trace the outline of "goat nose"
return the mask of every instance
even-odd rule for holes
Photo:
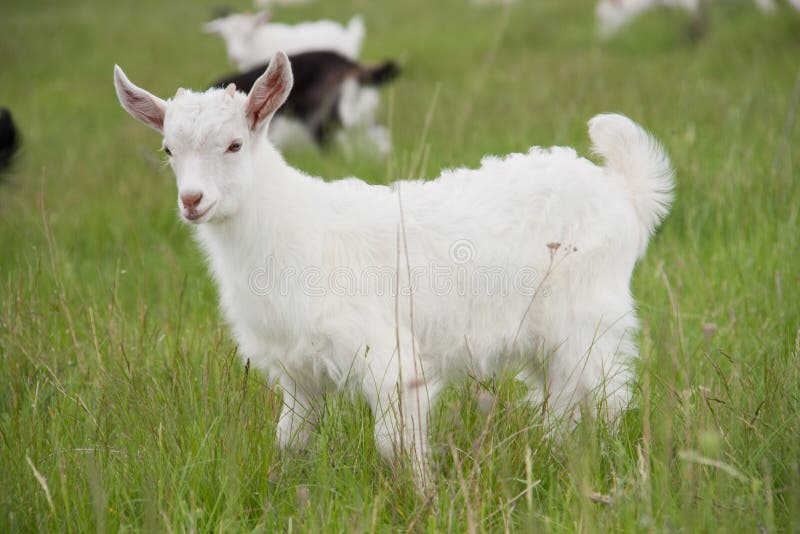
[[[179,196],[184,207],[191,210],[197,208],[201,201],[203,196],[203,192],[196,192],[191,192],[183,193]]]

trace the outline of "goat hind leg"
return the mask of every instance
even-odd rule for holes
[[[580,417],[580,406],[586,406],[593,415],[602,418],[607,424],[614,424],[623,410],[627,407],[631,396],[632,371],[630,367],[637,352],[636,345],[632,338],[636,328],[636,321],[630,313],[622,316],[609,314],[610,321],[603,316],[587,317],[572,323],[571,331],[565,331],[557,344],[553,347],[545,364],[546,388],[546,403],[551,415],[563,423],[574,425]]]

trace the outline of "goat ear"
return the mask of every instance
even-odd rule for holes
[[[259,26],[267,23],[271,20],[272,16],[272,12],[269,10],[264,10],[255,14],[253,18],[253,24],[255,28]]]
[[[119,66],[115,65],[114,80],[117,96],[122,106],[130,115],[156,130],[163,133],[164,118],[167,105],[165,101],[138,87],[131,82],[129,80]]]
[[[272,58],[266,71],[255,82],[248,96],[246,107],[246,115],[250,129],[254,131],[267,122],[271,117],[286,100],[291,90],[293,83],[293,77],[290,63],[284,51],[278,51]]]

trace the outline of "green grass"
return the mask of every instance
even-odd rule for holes
[[[760,14],[745,0],[714,8],[709,35],[695,45],[684,39],[685,16],[654,11],[605,44],[594,37],[592,2],[519,2],[509,15],[500,7],[471,7],[461,0],[382,2],[327,0],[282,12],[290,20],[364,13],[369,26],[364,58],[402,57],[405,71],[384,99],[397,150],[387,162],[335,153],[295,152],[288,158],[300,168],[332,178],[355,174],[377,184],[405,176],[422,150],[425,164],[415,175],[434,175],[444,166],[475,165],[483,154],[524,150],[532,144],[588,147],[585,122],[598,111],[622,111],[653,130],[672,156],[678,179],[676,204],[636,271],[633,286],[644,323],[635,403],[615,436],[587,422],[558,444],[543,440],[539,411],[522,405],[520,388],[508,380],[460,383],[444,395],[433,422],[435,490],[421,497],[405,473],[395,473],[379,459],[372,438],[372,416],[360,398],[328,397],[321,426],[306,453],[280,456],[272,440],[281,397],[256,373],[245,370],[218,312],[215,292],[200,255],[176,216],[174,179],[158,158],[159,137],[128,117],[117,104],[112,85],[112,65],[119,62],[134,81],[165,97],[181,85],[198,88],[228,70],[221,43],[197,30],[216,2],[25,1],[3,4],[0,20],[0,104],[11,107],[26,139],[17,171],[0,190],[0,531],[387,531],[663,531],[708,532],[800,531],[800,184],[800,127],[791,122],[800,53],[800,16],[784,8],[771,18]],[[498,400],[494,410],[478,410],[488,393]],[[427,141],[419,140],[429,108],[432,112]],[[610,504],[594,502],[592,493],[610,497]]]

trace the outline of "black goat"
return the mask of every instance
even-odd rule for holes
[[[370,66],[364,66],[340,54],[329,51],[314,51],[290,56],[294,85],[286,102],[278,112],[285,114],[302,122],[318,145],[324,145],[328,139],[328,133],[341,123],[338,108],[343,83],[348,80],[356,80],[360,86],[379,86],[390,81],[399,74],[399,66],[392,60]],[[244,72],[227,76],[214,82],[211,87],[225,87],[232,82],[240,91],[249,92],[257,78],[266,70],[268,62]]]

